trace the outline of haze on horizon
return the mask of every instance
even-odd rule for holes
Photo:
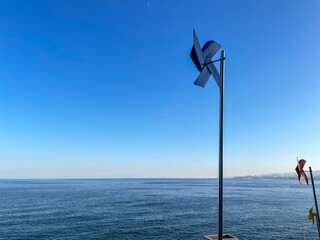
[[[320,31],[320,2],[315,0],[307,1],[292,0],[276,1],[233,0],[229,1],[99,1],[41,1],[0,1],[0,178],[65,178],[170,177],[218,177],[218,132],[219,96],[218,89],[212,77],[204,90],[192,84],[198,73],[189,56],[192,45],[192,28],[196,29],[201,45],[210,40],[218,41],[226,52],[224,148],[224,172],[226,177],[295,171],[296,157],[307,159],[307,166],[311,165],[314,170],[320,170],[320,107]]]

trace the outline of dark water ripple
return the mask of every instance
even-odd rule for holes
[[[85,180],[0,180],[0,239],[24,240],[43,239],[105,239],[109,240],[128,239],[133,240],[155,239],[159,240],[182,239],[201,239],[201,235],[216,233],[217,219],[217,181],[209,179],[97,179]],[[314,205],[311,186],[299,185],[297,181],[257,180],[225,180],[224,219],[224,230],[242,239],[317,239],[317,229],[307,217],[309,209]]]

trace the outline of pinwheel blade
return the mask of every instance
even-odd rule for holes
[[[215,63],[211,63],[207,65],[208,69],[209,69],[211,74],[215,80],[219,88],[221,88],[221,78],[220,74],[214,64]]]
[[[209,71],[205,66],[197,78],[194,83],[196,85],[204,88],[207,83],[210,76],[210,72]]]
[[[203,66],[204,63],[204,61],[205,63],[203,54],[202,49],[198,40],[195,30],[193,28],[193,45],[198,59],[201,66]]]
[[[203,55],[206,62],[209,61],[211,61],[211,58],[218,52],[221,47],[222,46],[218,43],[214,41],[209,41],[207,42],[206,42],[202,48]]]

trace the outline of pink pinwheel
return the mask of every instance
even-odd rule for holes
[[[298,175],[298,179],[300,184],[304,183],[303,182],[303,178],[304,178],[307,184],[308,185],[309,185],[308,183],[308,179],[303,169],[304,166],[306,162],[306,160],[302,159],[300,160],[299,160],[296,168],[295,169]]]

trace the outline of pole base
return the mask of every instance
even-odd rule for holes
[[[203,236],[203,240],[218,240],[218,235],[216,234],[214,235],[207,235]],[[230,234],[223,234],[223,240],[239,240],[238,238]]]

